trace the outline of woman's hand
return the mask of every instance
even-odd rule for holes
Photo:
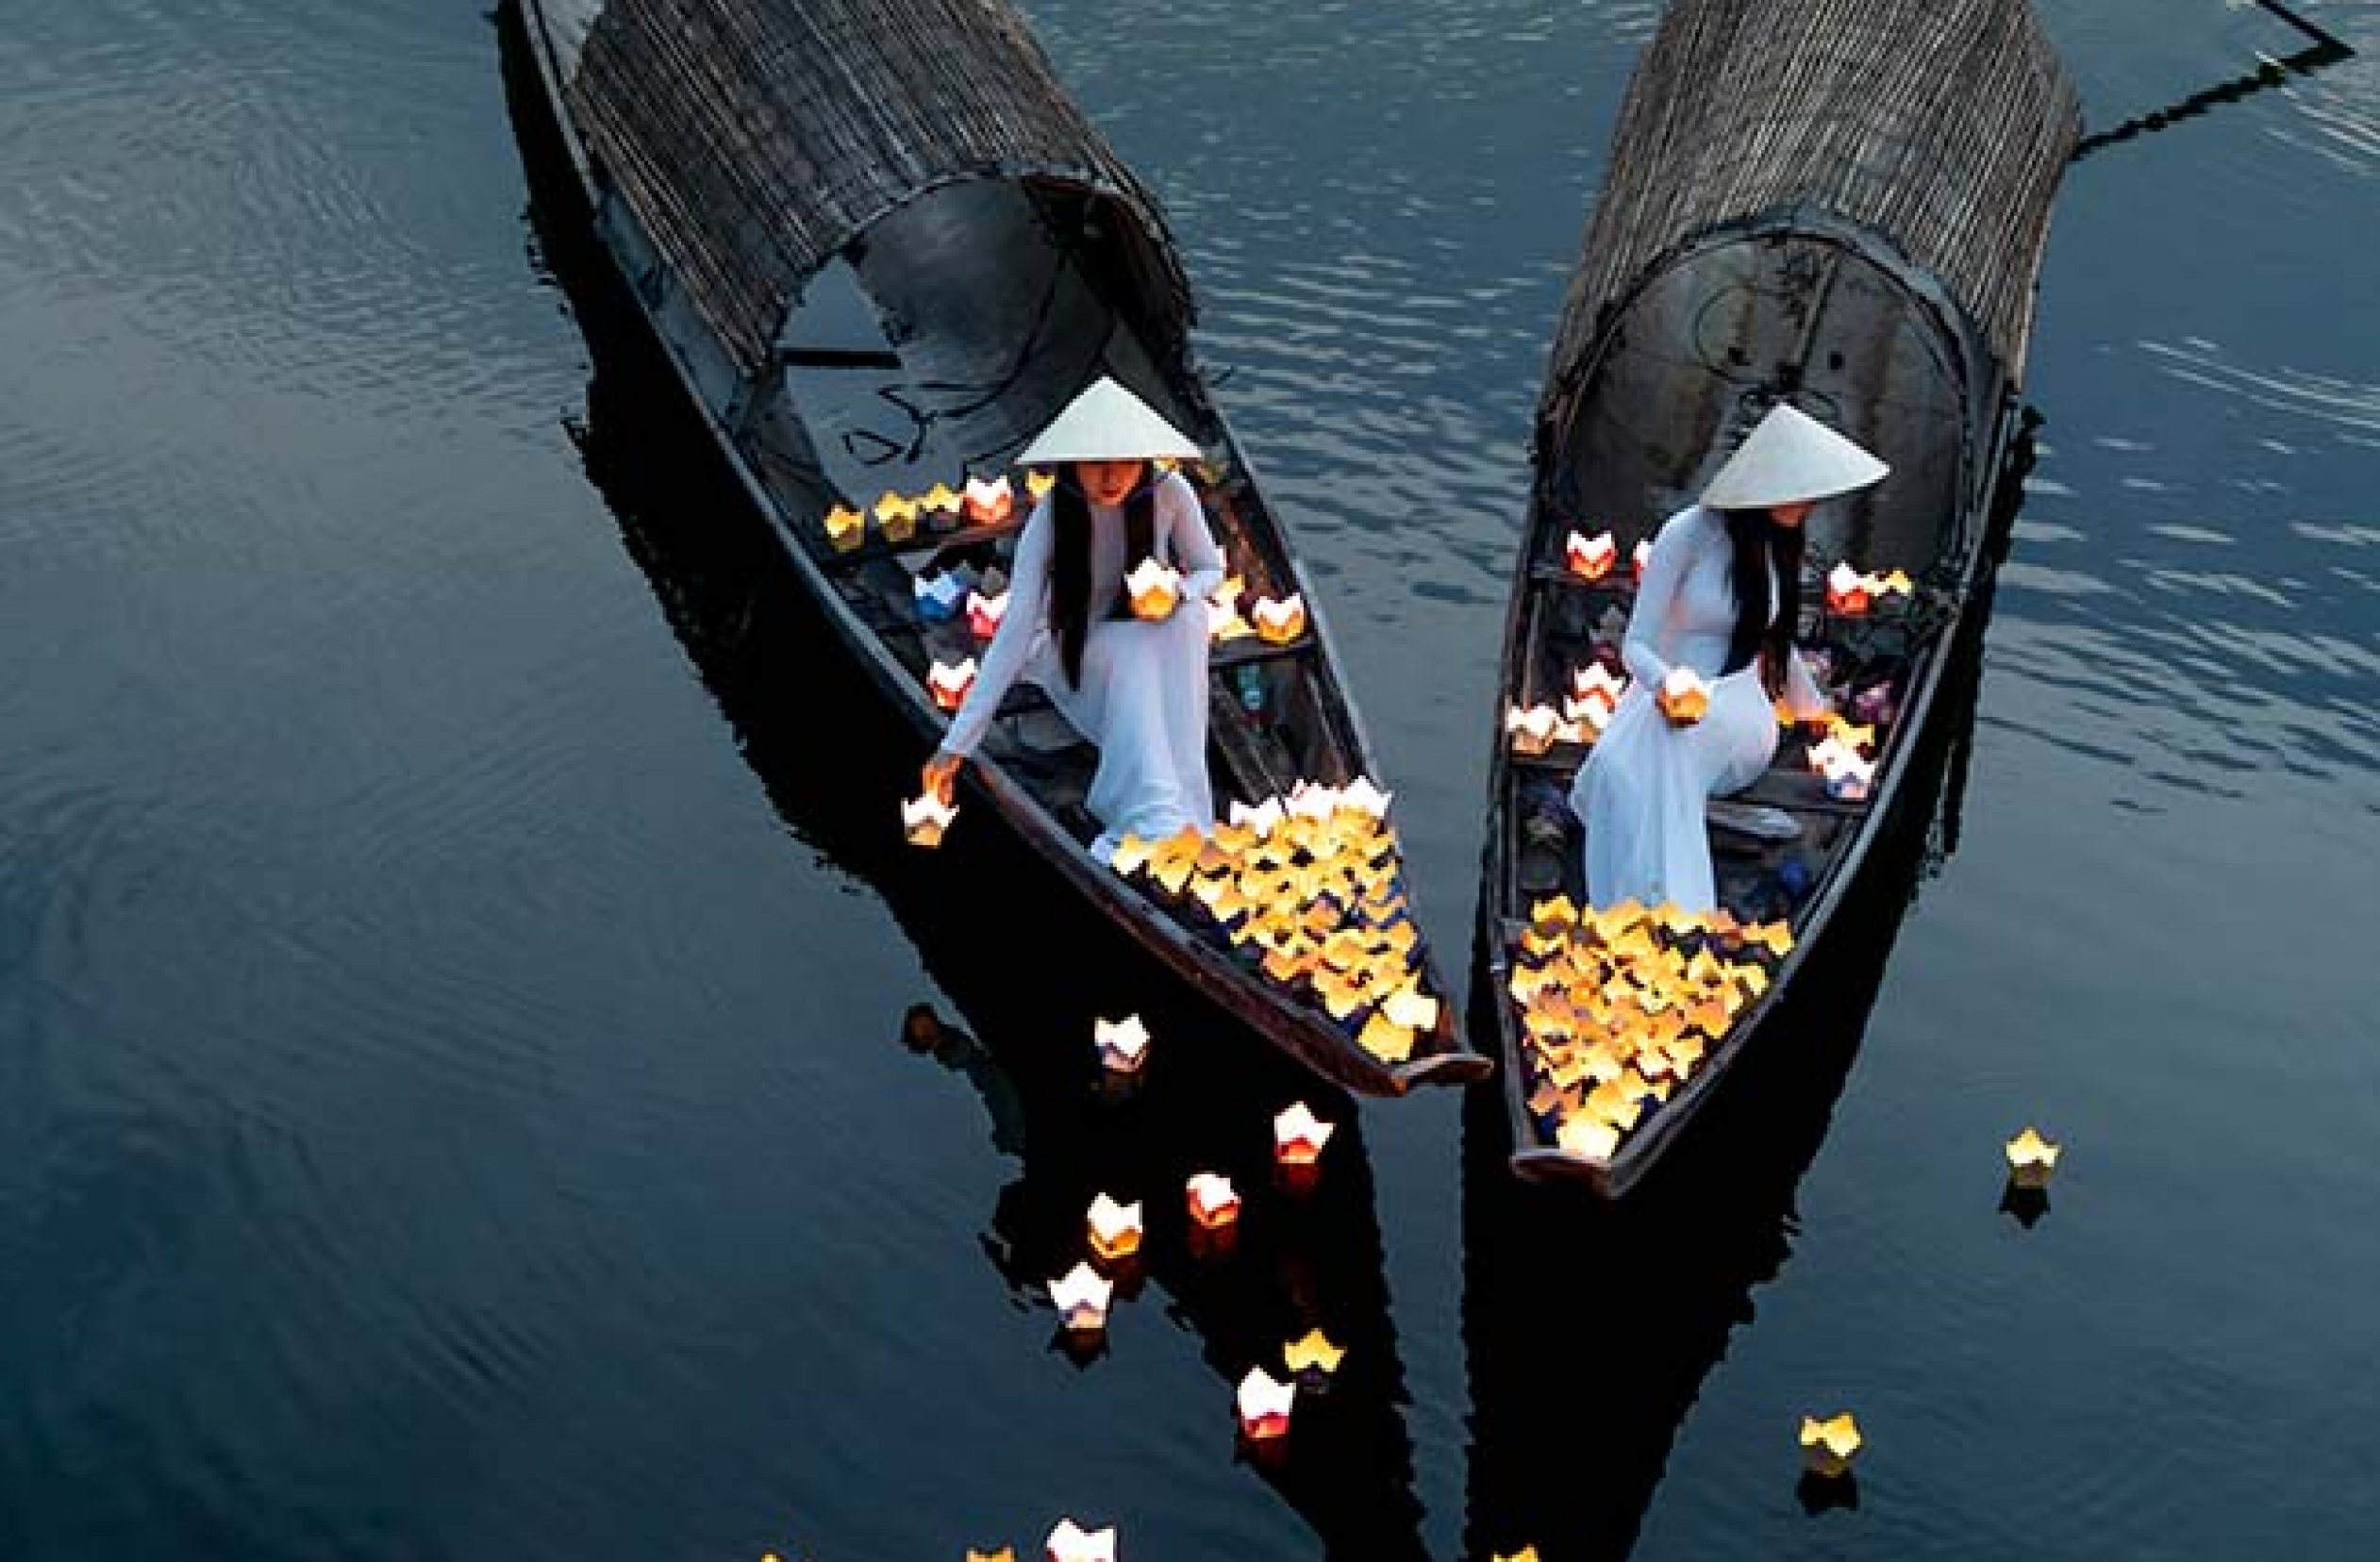
[[[924,791],[946,806],[954,802],[957,782],[964,762],[961,756],[937,752],[925,761],[921,773]]]

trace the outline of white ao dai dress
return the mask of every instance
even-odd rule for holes
[[[1585,825],[1588,898],[1599,909],[1633,900],[1649,906],[1667,902],[1690,914],[1714,910],[1717,901],[1705,811],[1708,798],[1742,789],[1766,771],[1780,734],[1774,707],[1762,683],[1758,662],[1722,677],[1737,619],[1731,540],[1723,518],[1696,505],[1671,517],[1655,539],[1624,640],[1623,656],[1633,682],[1573,783],[1570,805]],[[1710,687],[1710,707],[1701,723],[1673,726],[1656,703],[1656,690],[1674,666],[1689,667]],[[1823,713],[1826,704],[1797,651],[1789,658],[1786,701],[1796,718]]]
[[[1127,571],[1124,513],[1092,505],[1090,612],[1078,687],[1068,680],[1059,645],[1048,621],[1056,525],[1046,498],[1038,506],[1023,530],[1012,564],[1009,609],[981,662],[976,680],[940,746],[945,755],[972,756],[1007,692],[1021,675],[1038,684],[1070,723],[1099,749],[1099,759],[1086,803],[1106,830],[1092,849],[1104,861],[1123,834],[1153,839],[1213,825],[1214,813],[1206,756],[1209,680],[1209,597],[1224,580],[1224,561],[1207,527],[1201,504],[1187,478],[1170,473],[1156,488],[1151,541],[1154,557],[1182,572],[1181,602],[1172,616],[1159,623],[1107,616]]]

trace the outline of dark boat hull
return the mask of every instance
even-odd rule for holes
[[[1527,690],[1543,593],[1571,589],[1555,582],[1566,533],[1585,515],[1589,530],[1617,516],[1627,495],[1666,492],[1682,505],[1737,397],[1783,374],[1793,398],[1887,455],[1905,487],[1891,501],[1850,512],[1834,542],[1926,576],[1925,639],[1906,662],[1897,712],[1864,809],[1838,824],[1806,898],[1791,913],[1795,940],[1767,987],[1709,1046],[1704,1065],[1606,1158],[1578,1154],[1556,1144],[1529,1105],[1531,1076],[1523,1017],[1511,995],[1511,929],[1529,913],[1515,845],[1525,770],[1498,726],[1483,869],[1480,947],[1497,1020],[1515,1173],[1533,1181],[1573,1182],[1616,1200],[1645,1177],[1717,1091],[1827,940],[1837,914],[1861,882],[1872,848],[1902,809],[1914,756],[1925,741],[1946,667],[1990,571],[1993,521],[2020,414],[2011,386],[1987,347],[1930,280],[1872,236],[1808,211],[1796,210],[1700,235],[1655,268],[1609,319],[1563,424],[1540,432],[1559,444],[1542,463],[1506,631],[1503,687],[1510,702]],[[1674,421],[1645,429],[1639,408],[1669,408]],[[1637,536],[1650,535],[1663,514],[1631,514]]]
[[[605,201],[585,145],[570,121],[551,37],[528,0],[508,0],[508,14],[522,29],[536,79],[535,107],[571,168],[577,208],[638,307],[639,314],[745,499],[768,520],[787,559],[848,651],[919,735],[921,759],[940,736],[942,721],[913,673],[866,624],[795,530],[794,523],[730,428],[730,422],[749,414],[742,379],[691,310],[669,291],[657,256],[624,210]],[[1069,885],[1203,998],[1337,1086],[1369,1095],[1399,1095],[1421,1084],[1466,1084],[1492,1072],[1490,1060],[1464,1046],[1448,1012],[1431,1051],[1396,1065],[1378,1060],[1275,988],[1255,979],[1120,880],[1024,786],[994,762],[971,766],[967,783],[1014,834]],[[1352,706],[1339,698],[1328,714],[1358,755],[1369,752]],[[1325,666],[1337,663],[1316,598],[1307,591],[1309,623]],[[1222,439],[1242,473],[1247,465],[1225,430]],[[1303,568],[1289,561],[1301,590],[1306,586]]]

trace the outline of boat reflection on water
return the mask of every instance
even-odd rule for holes
[[[531,115],[517,114],[530,179],[532,232],[540,257],[576,313],[592,360],[585,421],[572,432],[664,612],[790,830],[882,895],[963,1021],[923,1010],[888,1015],[887,1031],[965,1074],[986,1102],[995,1146],[1020,1163],[991,1215],[985,1249],[1020,1298],[1045,1306],[1047,1282],[1086,1256],[1086,1211],[1097,1193],[1145,1203],[1145,1241],[1118,1295],[1154,1289],[1216,1371],[1218,1446],[1228,1437],[1231,1392],[1252,1365],[1285,1378],[1284,1344],[1318,1327],[1347,1353],[1326,1391],[1302,1394],[1285,1443],[1241,1454],[1323,1538],[1330,1556],[1397,1562],[1424,1556],[1372,1179],[1354,1104],[1253,1037],[1231,1030],[1012,837],[964,818],[938,852],[906,845],[893,803],[914,785],[918,740],[856,666],[793,576],[776,540],[719,467],[714,448],[585,226],[574,191]],[[1272,1115],[1297,1099],[1338,1125],[1311,1186],[1293,1190],[1275,1184]],[[1126,1090],[1104,1081],[1090,1039],[1093,1019],[1139,1012],[1157,1038],[1141,1076]],[[1244,1212],[1228,1241],[1191,1240],[1184,1183],[1200,1170],[1226,1174],[1242,1192]],[[504,25],[508,87],[518,93],[521,42],[509,8]],[[1062,957],[1063,980],[1020,980],[1020,972],[1050,972]],[[968,891],[996,884],[996,905]]]
[[[1602,1562],[1630,1554],[1683,1420],[1739,1324],[1751,1321],[1753,1290],[1776,1276],[1790,1253],[1796,1187],[1817,1153],[1857,1049],[1906,912],[1956,847],[1989,606],[1989,576],[1946,665],[1939,712],[1851,899],[1757,1045],[1661,1164],[1623,1199],[1607,1204],[1579,1186],[1523,1183],[1509,1172],[1510,1126],[1493,1090],[1470,1092],[1463,1126],[1464,1328],[1473,1410],[1465,1555],[1481,1562],[1534,1545],[1543,1562]],[[2003,550],[2028,443],[2003,487],[1992,548]],[[1856,1501],[1853,1485],[1806,1482],[1800,1495],[1811,1508]],[[1792,1480],[1790,1457],[1780,1462],[1780,1483]]]

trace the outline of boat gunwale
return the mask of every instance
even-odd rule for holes
[[[1583,1182],[1604,1200],[1621,1199],[1646,1174],[1712,1094],[1777,1008],[1858,877],[1870,851],[1901,804],[1904,782],[1928,725],[1950,650],[1963,628],[1968,601],[1990,568],[1986,547],[1992,504],[2014,436],[2019,410],[2017,392],[1971,316],[1934,276],[1900,251],[1887,236],[1803,203],[1701,227],[1662,250],[1605,310],[1591,346],[1541,398],[1532,456],[1536,471],[1508,607],[1492,732],[1489,828],[1484,849],[1479,939],[1494,1007],[1505,1100],[1512,1136],[1511,1171],[1525,1180]],[[1812,239],[1848,249],[1896,282],[1955,354],[1960,391],[1960,472],[1944,556],[1958,559],[1957,598],[1912,662],[1912,684],[1871,797],[1848,840],[1831,854],[1825,875],[1807,903],[1801,932],[1763,993],[1728,1029],[1697,1072],[1608,1158],[1597,1158],[1545,1142],[1526,1104],[1527,1083],[1508,986],[1511,961],[1503,908],[1511,886],[1506,837],[1514,769],[1502,719],[1523,643],[1539,545],[1553,523],[1547,457],[1556,426],[1570,426],[1589,401],[1629,315],[1654,283],[1676,269],[1720,248],[1782,238]]]
[[[1273,987],[1258,982],[1192,934],[1155,901],[1101,863],[994,757],[978,756],[969,779],[1021,838],[1131,937],[1224,1010],[1333,1083],[1364,1094],[1399,1097],[1418,1084],[1470,1084],[1489,1077],[1496,1064],[1465,1038],[1433,946],[1424,939],[1422,971],[1442,1000],[1439,1051],[1394,1064],[1381,1062]],[[692,405],[749,500],[762,515],[846,646],[925,738],[938,738],[943,723],[912,675],[859,619],[848,600],[791,528],[791,518],[702,392],[690,367],[595,222],[596,239]],[[507,0],[525,23],[549,122],[559,131],[591,221],[604,207],[602,180],[570,117],[541,6],[535,0]],[[1336,647],[1315,598],[1307,597],[1307,617],[1321,675],[1316,678],[1367,773],[1375,766],[1367,734],[1339,675]],[[1186,332],[1176,369],[1205,417],[1212,421],[1227,454],[1255,487],[1254,472],[1190,360]],[[1256,506],[1306,590],[1309,584],[1303,560],[1269,503]],[[750,375],[738,373],[738,391],[749,390]]]

